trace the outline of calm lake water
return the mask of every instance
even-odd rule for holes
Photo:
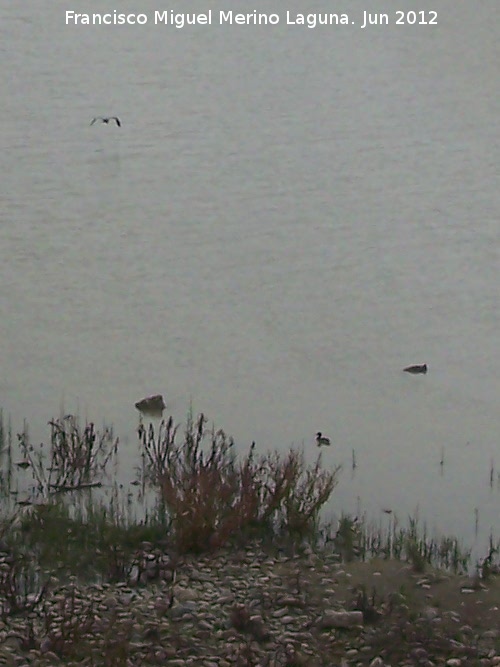
[[[455,534],[484,552],[490,530],[500,535],[500,340],[500,191],[498,67],[500,52],[494,2],[461,0],[421,1],[418,10],[438,10],[438,25],[397,25],[392,3],[355,0],[313,4],[190,2],[160,6],[152,0],[78,3],[78,12],[142,12],[149,17],[145,26],[65,26],[66,1],[0,2],[0,21],[3,80],[0,165],[2,177],[0,208],[0,406],[18,431],[26,417],[34,442],[48,438],[47,420],[64,410],[116,427],[125,461],[135,462],[137,413],[133,403],[148,394],[162,393],[176,419],[183,422],[190,403],[234,437],[241,452],[255,439],[259,451],[304,444],[308,458],[316,456],[315,432],[331,436],[333,446],[323,452],[324,464],[345,466],[330,508],[337,513],[365,511],[377,521],[382,508],[393,508],[403,520],[417,509],[432,531]],[[309,28],[285,24],[287,11],[347,12],[353,25]],[[179,28],[154,24],[154,10],[202,12],[213,8],[214,25]],[[219,9],[277,12],[279,26],[217,25]],[[389,12],[390,24],[360,28],[364,10]],[[123,125],[89,124],[95,115],[118,115]],[[427,376],[403,374],[404,365],[427,362]],[[479,510],[479,535],[475,543],[475,510]],[[354,449],[358,466],[353,476],[350,469]]]

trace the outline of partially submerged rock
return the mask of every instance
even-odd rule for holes
[[[135,407],[143,414],[156,415],[161,415],[162,411],[166,408],[166,404],[164,403],[163,396],[160,394],[147,397],[135,403]]]
[[[413,374],[423,374],[427,373],[428,368],[426,363],[421,365],[412,365],[402,369],[406,372]]]

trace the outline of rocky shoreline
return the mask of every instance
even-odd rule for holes
[[[143,567],[129,582],[83,586],[75,580],[63,586],[54,580],[37,606],[28,613],[0,617],[0,665],[15,667],[65,665],[115,665],[134,666],[152,665],[216,667],[312,667],[343,665],[395,666],[474,665],[493,667],[500,664],[500,590],[497,577],[482,583],[432,570],[417,575],[408,564],[396,561],[373,561],[369,563],[340,563],[337,554],[315,553],[308,547],[299,554],[265,549],[258,545],[195,557],[174,558],[145,543]]]

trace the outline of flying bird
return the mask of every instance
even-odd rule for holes
[[[428,368],[426,363],[422,365],[415,365],[409,366],[403,369],[406,372],[414,374],[423,374],[427,373]]]
[[[330,439],[326,437],[322,436],[322,432],[318,432],[316,435],[316,442],[318,447],[325,446],[330,446],[331,444]]]
[[[107,124],[111,121],[114,120],[119,128],[120,126],[121,128],[121,122],[119,118],[115,116],[111,117],[95,117],[90,124],[91,127],[95,122],[99,121],[99,120],[105,124]]]

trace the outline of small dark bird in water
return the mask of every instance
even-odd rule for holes
[[[121,122],[119,118],[115,116],[111,117],[95,117],[90,124],[91,127],[95,122],[100,121],[105,124],[107,124],[111,121],[114,120],[119,128],[120,126],[121,128]]]
[[[403,369],[406,372],[414,374],[423,374],[427,373],[428,368],[426,363],[422,365],[415,365],[409,366]]]
[[[322,432],[318,432],[316,435],[316,442],[318,447],[325,446],[330,446],[331,444],[330,439],[326,437],[322,436]]]

